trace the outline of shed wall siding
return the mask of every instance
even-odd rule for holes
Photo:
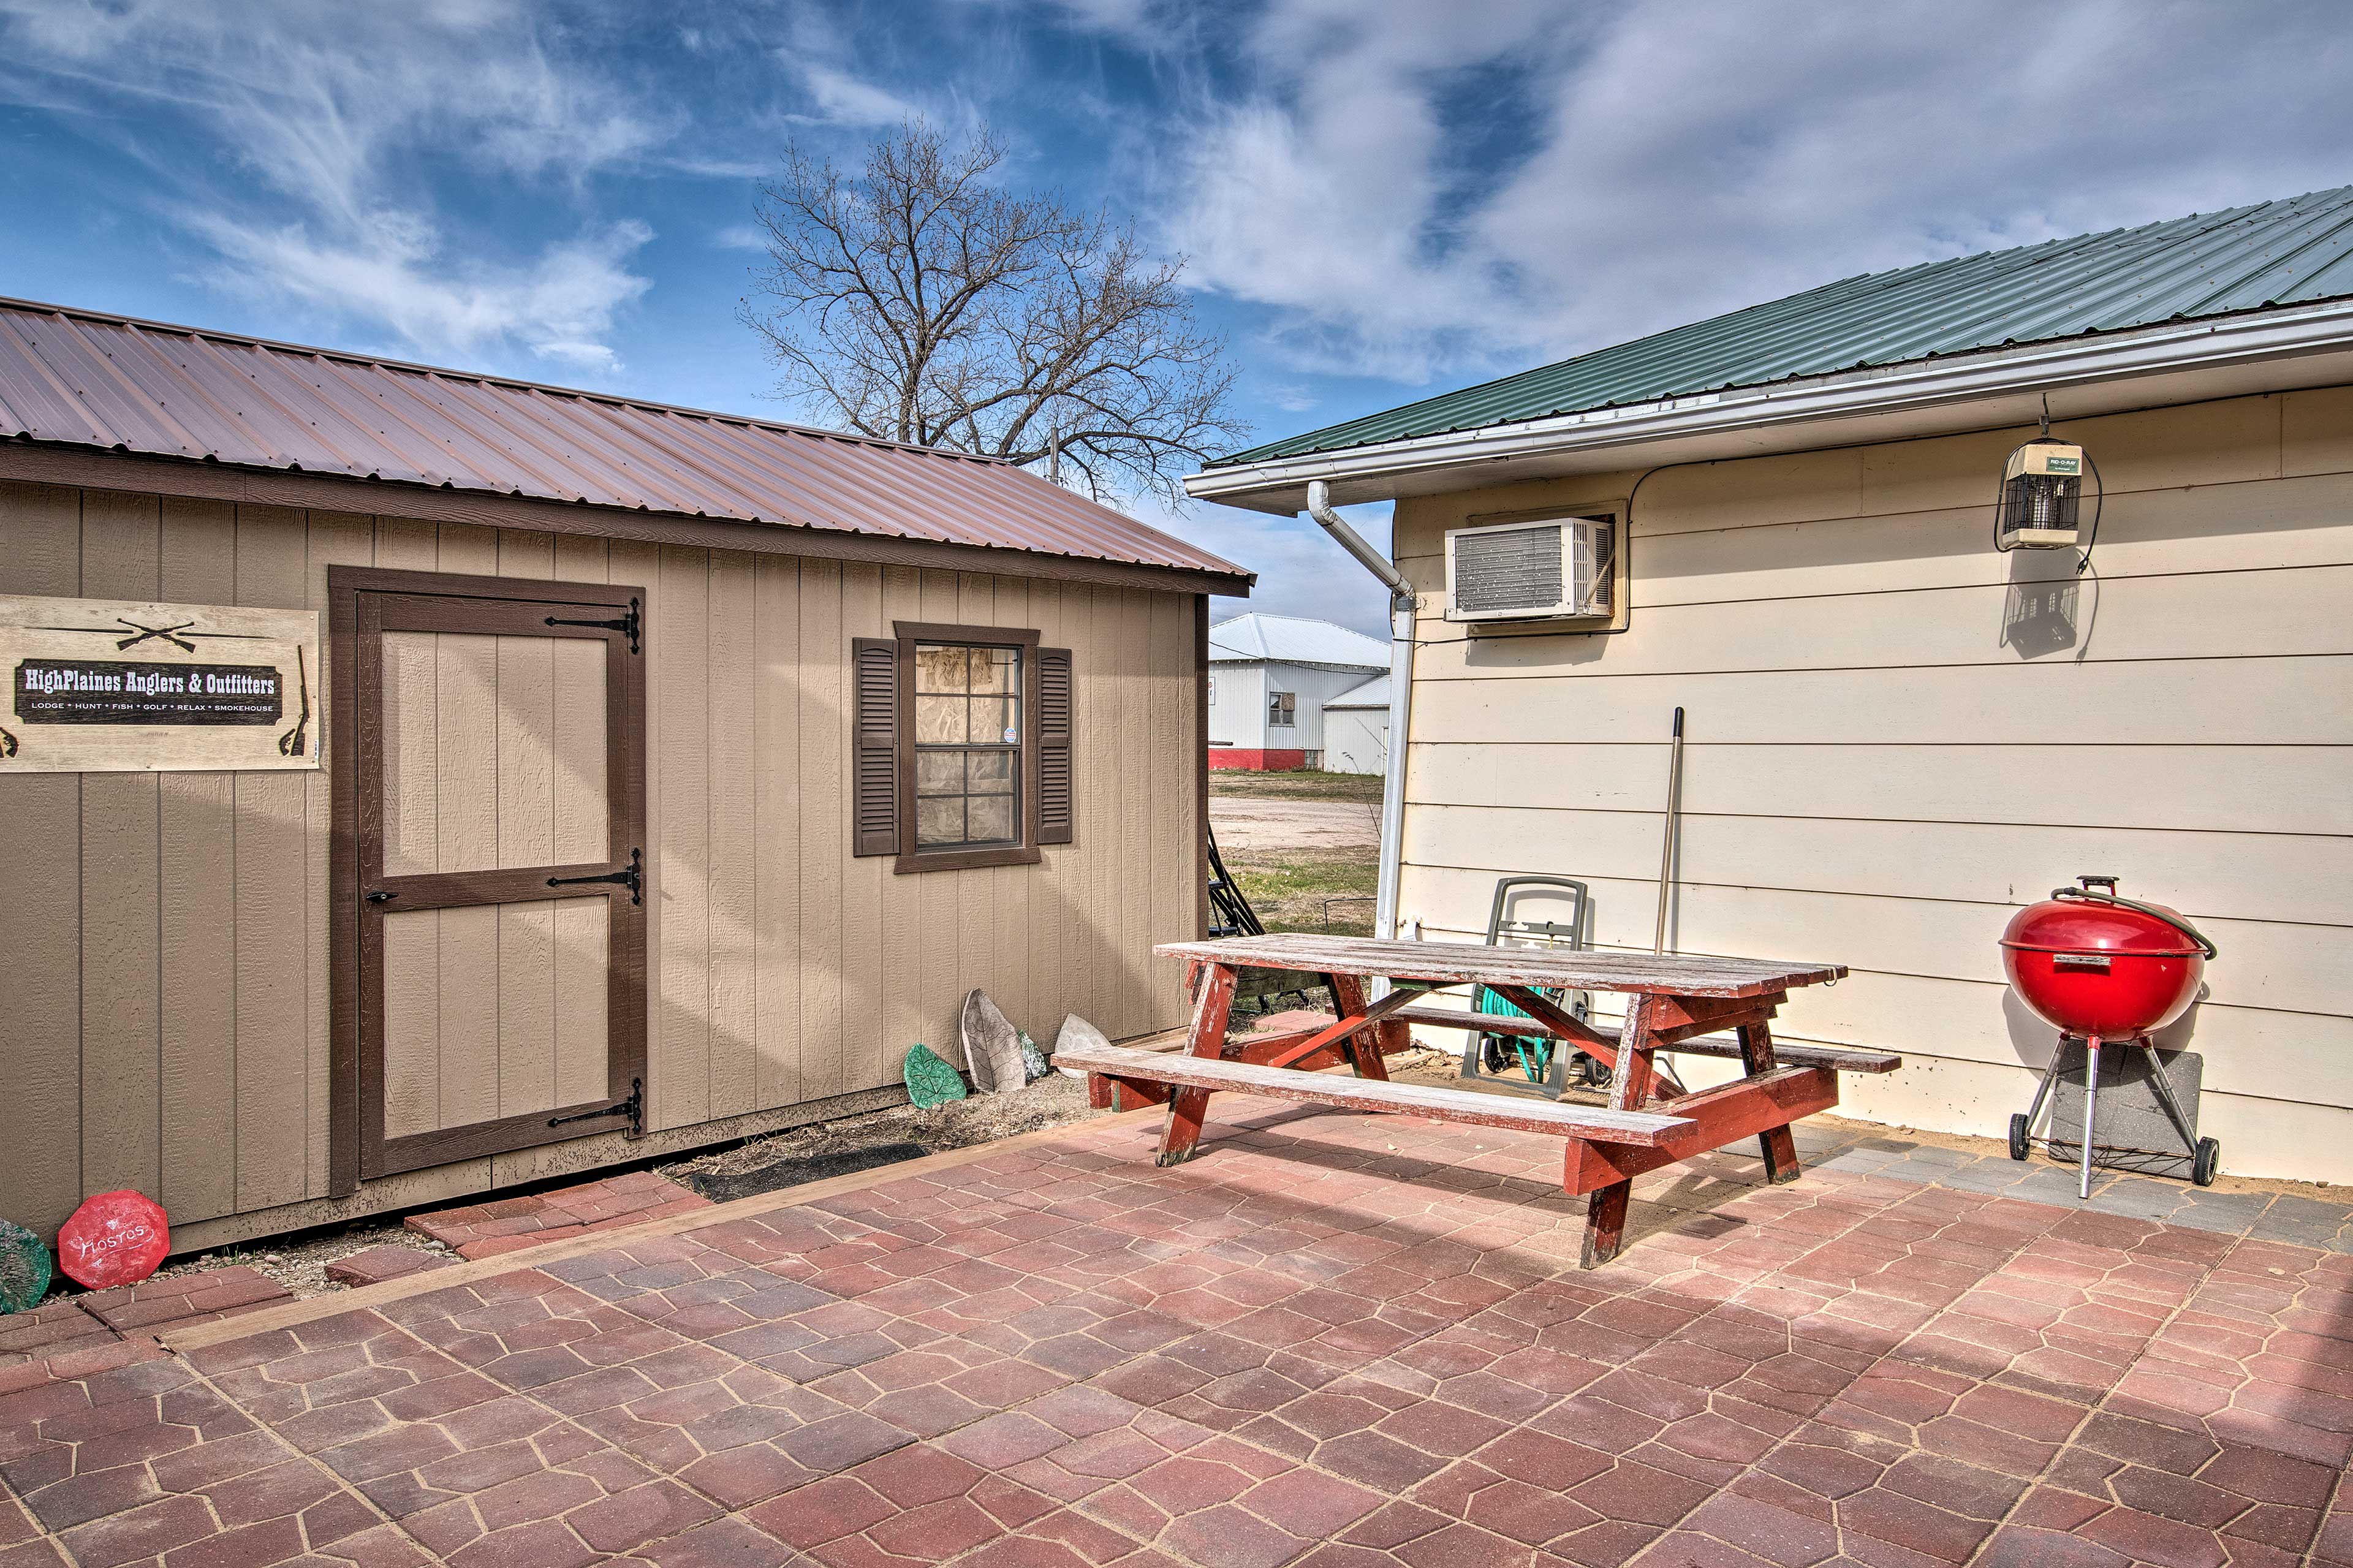
[[[2027,1101],[2054,1038],[2007,996],[1996,941],[2011,910],[2087,871],[2119,874],[2126,893],[2179,906],[2221,944],[2206,1000],[2168,1038],[2206,1054],[2203,1123],[2237,1173],[2353,1182],[2353,1004],[2341,975],[2353,904],[2353,388],[2332,388],[2079,421],[2053,431],[2088,447],[2109,488],[2092,575],[2073,579],[2072,555],[1993,551],[1990,502],[2003,458],[2031,428],[1659,470],[1641,487],[1631,524],[1632,618],[1621,636],[1470,636],[1444,620],[1443,530],[1483,511],[1622,502],[1637,471],[1409,500],[1397,512],[1399,562],[1421,594],[1401,910],[1434,936],[1480,934],[1495,876],[1546,871],[1589,879],[1601,945],[1647,949],[1653,918],[1670,714],[1688,709],[1681,872],[1668,930],[1678,950],[1849,963],[1849,982],[1793,995],[1777,1025],[1788,1037],[1904,1051],[1902,1073],[1845,1080],[1847,1110],[1894,1123],[1995,1136]],[[2004,638],[2010,619],[2073,588],[2072,608]]]
[[[1015,1021],[1048,1042],[1069,1010],[1124,1038],[1183,1021],[1182,970],[1149,957],[1151,944],[1195,935],[1198,691],[1191,596],[1128,588],[500,531],[467,525],[0,482],[0,593],[325,608],[330,563],[639,584],[649,593],[649,1127],[659,1131],[891,1086],[916,1039],[959,1060],[958,1008],[970,987],[987,987]],[[0,1215],[50,1231],[87,1192],[135,1184],[188,1225],[327,1194],[329,773],[0,775],[0,855],[11,868],[0,924],[10,975],[0,1047],[13,1130],[0,1143]],[[849,856],[847,654],[853,637],[888,637],[894,618],[1026,626],[1075,653],[1077,835],[1031,865],[897,877],[887,859]],[[578,1163],[558,1145],[396,1177],[399,1203],[426,1202],[525,1180]]]

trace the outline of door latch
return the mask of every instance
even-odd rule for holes
[[[551,626],[567,626],[621,631],[627,635],[631,654],[640,653],[640,619],[638,601],[634,596],[629,602],[629,609],[624,616],[604,619],[570,619],[550,616],[544,617],[544,624]]]
[[[613,884],[626,887],[629,891],[631,904],[642,904],[642,868],[640,849],[633,848],[630,853],[630,864],[627,869],[611,873],[569,878],[549,878],[546,884],[551,887],[590,884]]]
[[[613,1117],[626,1114],[629,1119],[631,1135],[641,1135],[643,1131],[643,1106],[642,1079],[633,1078],[631,1093],[628,1098],[607,1106],[570,1114],[552,1117],[547,1121],[549,1127]]]
[[[392,900],[398,896],[396,892],[388,889],[377,889],[367,892],[364,897],[368,902],[379,904]]]

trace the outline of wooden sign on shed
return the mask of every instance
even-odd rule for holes
[[[86,772],[315,769],[322,736],[318,615],[309,611],[0,595],[0,667],[10,683],[6,709],[0,715],[0,772]]]

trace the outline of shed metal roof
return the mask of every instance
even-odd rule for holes
[[[1497,380],[1242,451],[1207,466],[1224,468],[2037,342],[2353,296],[2353,185],[2218,212],[1861,276]]]
[[[1251,612],[1215,625],[1208,633],[1210,662],[1272,662],[1353,668],[1382,668],[1391,662],[1388,645],[1329,621]]]
[[[759,522],[1196,571],[1249,581],[1242,568],[1015,466],[988,458],[534,384],[0,298],[0,436],[40,442],[674,515]]]
[[[1363,684],[1325,700],[1323,705],[1325,711],[1336,710],[1385,710],[1390,706],[1389,674],[1384,673]]]

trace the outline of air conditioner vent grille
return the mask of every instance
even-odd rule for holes
[[[1564,598],[1562,537],[1559,524],[1538,527],[1485,530],[1463,534],[1455,541],[1453,595],[1458,609],[1475,613],[1543,608],[1559,604]]]

